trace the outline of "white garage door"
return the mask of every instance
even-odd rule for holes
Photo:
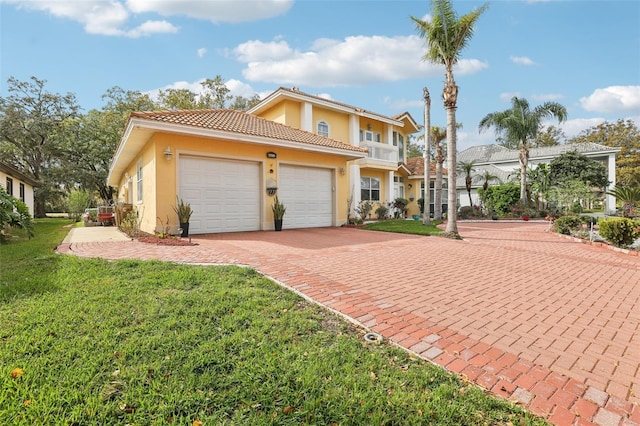
[[[284,165],[279,167],[279,183],[278,196],[280,200],[286,207],[286,211],[283,222],[283,228],[297,228],[333,226],[333,204],[332,171],[329,169]]]
[[[192,234],[251,231],[260,229],[260,169],[258,163],[218,159],[214,159],[180,156],[180,170],[179,195],[186,201],[190,203],[193,210],[188,232]]]

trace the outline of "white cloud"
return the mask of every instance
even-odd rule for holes
[[[581,118],[568,120],[559,124],[556,122],[548,124],[553,124],[553,125],[562,129],[568,139],[575,137],[579,134],[584,130],[594,127],[606,121],[605,119],[600,117],[594,118]]]
[[[527,57],[510,56],[510,60],[515,63],[521,65],[529,66],[536,65],[534,61]]]
[[[285,13],[293,6],[293,0],[253,0],[249,3],[245,1],[231,0],[217,0],[213,1],[193,0],[127,0],[126,5],[134,13],[152,12],[167,16],[183,15],[191,18],[207,20],[218,23],[223,22],[247,22],[275,17]]]
[[[207,52],[207,49],[205,48],[200,48],[197,50],[197,54],[199,58],[200,58],[204,57]]]
[[[548,93],[550,94],[535,94],[531,95],[531,98],[536,101],[539,102],[557,101],[564,98],[564,95],[560,94]]]
[[[280,39],[269,42],[249,41],[237,46],[232,52],[239,61],[248,64],[242,73],[247,80],[283,84],[291,84],[318,87],[329,87],[366,84],[384,81],[395,81],[410,78],[441,77],[444,73],[443,67],[420,60],[424,55],[424,41],[416,36],[399,36],[395,37],[377,36],[353,36],[340,40],[328,39],[324,38],[316,40],[308,50],[304,51],[291,48],[286,41]],[[453,71],[458,75],[463,75],[476,73],[488,67],[487,63],[474,59],[462,59]]]
[[[597,89],[589,96],[580,98],[581,107],[588,111],[603,113],[616,114],[626,112],[636,112],[640,111],[640,86],[611,86],[601,89]]]
[[[178,81],[156,89],[153,89],[147,92],[153,99],[157,99],[160,90],[175,89],[186,89],[198,95],[202,94],[203,90],[202,83],[207,79],[203,78],[194,82]],[[242,96],[246,98],[250,98],[256,94],[256,91],[249,85],[236,79],[231,79],[224,82],[225,86],[230,90],[229,94],[233,96]],[[271,93],[271,91],[267,92],[269,93],[259,94],[261,97],[265,97],[266,95]]]
[[[499,99],[504,102],[510,102],[513,97],[517,97],[520,98],[521,96],[520,92],[504,92],[499,95]]]
[[[215,22],[245,22],[274,17],[287,12],[293,4],[293,0],[252,0],[251,7],[247,7],[246,2],[234,0],[219,0],[213,1],[191,0],[117,0],[0,0],[6,3],[14,4],[19,8],[48,12],[55,17],[68,19],[81,23],[87,33],[94,34],[135,38],[161,33],[176,33],[178,28],[166,20],[149,20],[137,26],[129,24],[133,14],[154,13],[165,16],[184,15],[193,18],[209,20]]]

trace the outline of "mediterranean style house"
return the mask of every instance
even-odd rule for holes
[[[247,112],[228,110],[197,110],[134,112],[130,117],[110,166],[107,183],[117,189],[119,202],[129,203],[136,207],[143,231],[152,232],[159,223],[176,225],[178,220],[173,210],[178,198],[190,203],[193,210],[189,231],[193,234],[275,229],[271,208],[275,195],[286,207],[284,229],[343,225],[363,199],[378,203],[389,202],[398,197],[419,199],[417,178],[405,164],[406,146],[409,136],[422,129],[408,113],[389,117],[292,89],[280,88]],[[416,213],[418,208],[414,200],[412,208]]]
[[[457,154],[458,163],[474,161],[475,172],[473,174],[471,196],[474,205],[481,205],[477,189],[483,186],[484,181],[481,177],[486,171],[495,176],[503,183],[513,179],[519,179],[519,151],[506,148],[499,145],[483,145],[471,147]],[[589,158],[604,163],[608,174],[609,185],[606,190],[610,190],[615,186],[616,178],[616,171],[615,167],[616,155],[621,149],[588,142],[584,143],[568,144],[530,149],[529,162],[529,167],[535,169],[539,164],[544,163],[548,164],[554,157],[567,152],[575,151]],[[458,196],[458,206],[469,206],[469,201],[465,183],[465,176],[458,173],[456,181],[456,185]],[[605,213],[615,212],[616,206],[616,199],[611,195],[605,195]]]
[[[7,193],[19,199],[26,204],[29,209],[29,212],[33,217],[34,213],[34,188],[36,185],[36,181],[22,173],[10,165],[0,161],[0,184],[4,184],[4,187]]]

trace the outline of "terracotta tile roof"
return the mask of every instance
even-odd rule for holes
[[[130,119],[136,118],[176,125],[227,132],[272,139],[351,151],[366,153],[366,149],[347,144],[343,142],[298,129],[258,117],[245,112],[236,110],[222,109],[218,110],[187,110],[163,111],[131,112]]]
[[[424,157],[410,157],[406,161],[407,168],[411,171],[411,175],[424,175]],[[430,175],[435,175],[435,166],[436,168],[435,162],[432,161],[429,166],[430,168]],[[446,174],[447,172],[446,168],[443,167],[443,174]]]

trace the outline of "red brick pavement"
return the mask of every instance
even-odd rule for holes
[[[73,243],[60,246],[57,251],[86,257],[155,259],[191,263],[248,265],[311,300],[331,309],[420,356],[468,378],[489,391],[520,404],[559,425],[640,425],[640,257],[581,243],[548,232],[546,223],[458,223],[464,241],[364,231],[350,228],[330,228],[208,235],[193,238],[197,246],[168,247],[140,243],[136,241],[103,243]]]

